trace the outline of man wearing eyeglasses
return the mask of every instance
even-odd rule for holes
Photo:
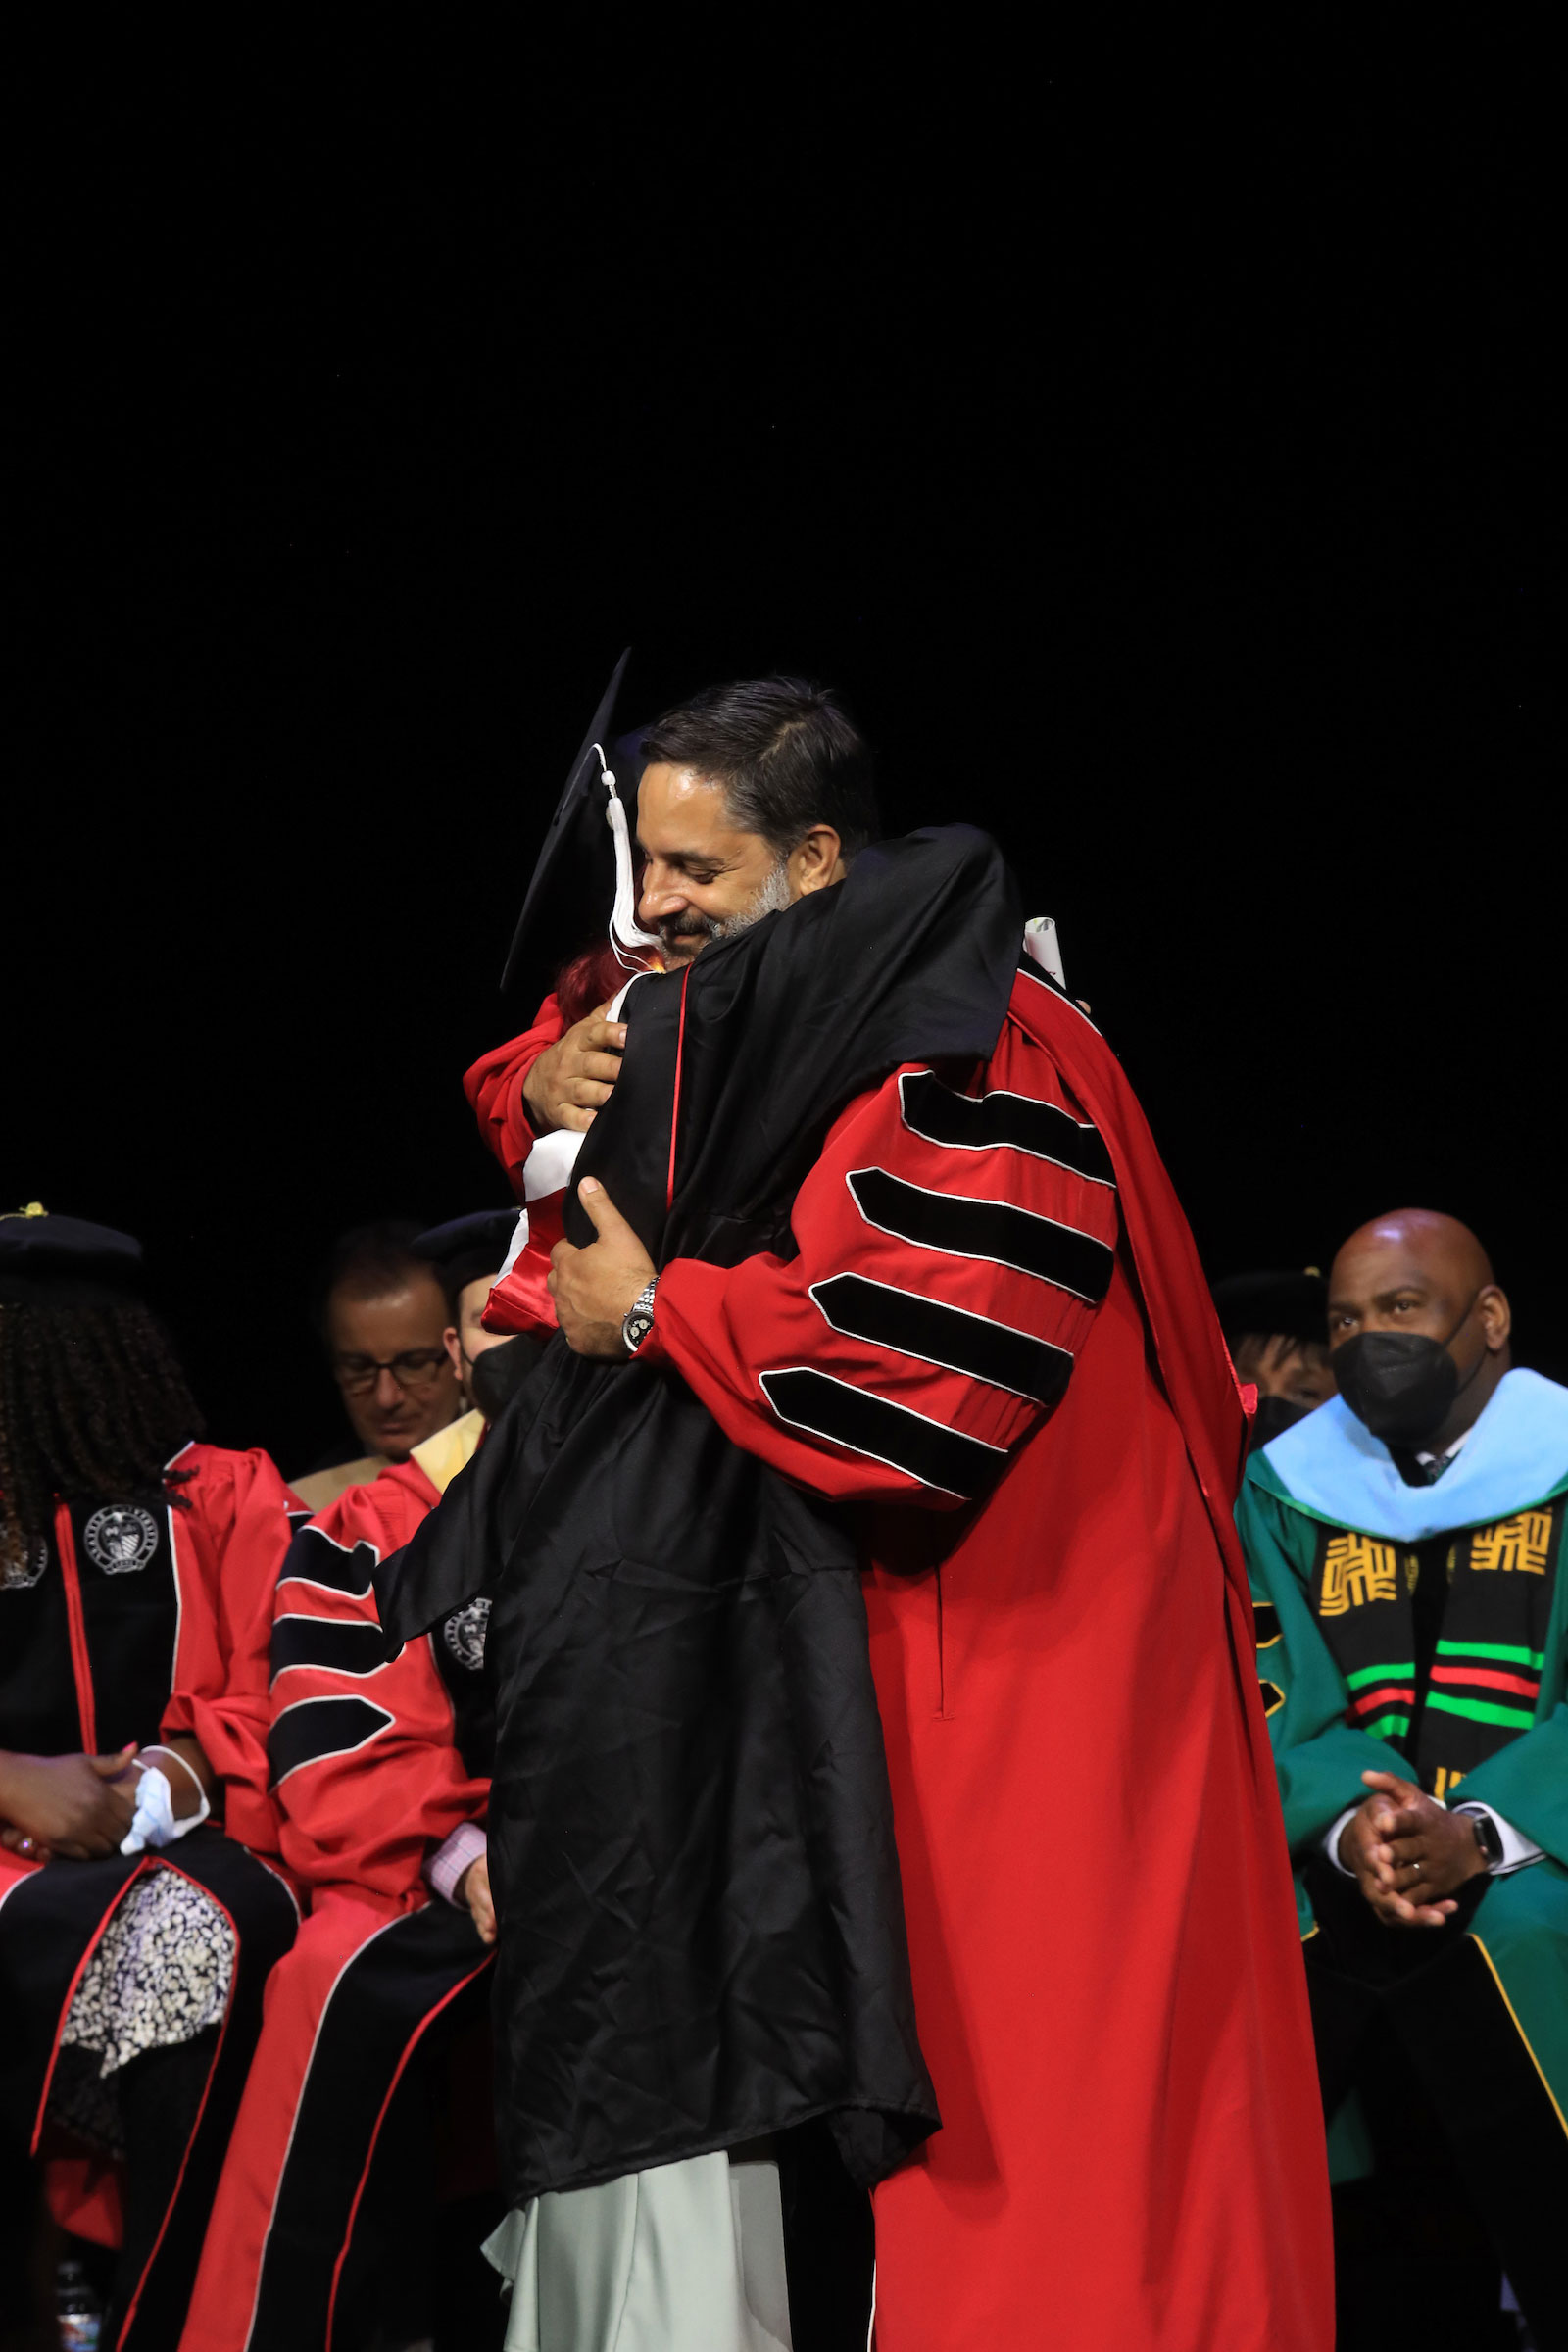
[[[329,1264],[321,1317],[329,1363],[360,1451],[351,1458],[326,1462],[291,1484],[313,1510],[321,1510],[348,1487],[368,1482],[390,1463],[405,1461],[416,1446],[449,1424],[466,1409],[460,1375],[443,1337],[452,1322],[442,1285],[431,1265],[412,1247],[420,1228],[413,1222],[389,1220],[353,1229],[336,1242]]]
[[[463,2031],[484,2007],[495,1931],[485,1839],[495,1698],[485,1671],[488,1600],[460,1607],[432,1640],[411,1642],[383,1663],[369,1568],[405,1544],[470,1460],[536,1346],[530,1339],[498,1340],[477,1321],[516,1221],[511,1210],[462,1216],[422,1233],[412,1246],[415,1266],[437,1277],[445,1298],[445,1338],[468,1409],[373,1479],[358,1483],[297,1533],[278,1576],[272,1626],[270,1757],[286,1857],[312,1895],[296,1967],[276,1984],[224,2168],[181,2345],[188,2352],[292,2352],[301,2344],[416,2343],[428,2336],[435,2281],[426,2266],[429,2219],[436,2197],[431,2114],[446,2107],[450,2068],[464,2081]],[[466,2343],[487,2319],[494,2294],[474,2244],[438,2281],[447,2317]],[[341,1330],[359,1301],[338,1300]],[[394,2088],[399,2098],[389,2130],[382,2121]]]

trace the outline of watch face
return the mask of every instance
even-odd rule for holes
[[[654,1321],[654,1302],[656,1283],[650,1282],[628,1310],[623,1320],[622,1330],[623,1342],[629,1351],[634,1353],[648,1334]]]

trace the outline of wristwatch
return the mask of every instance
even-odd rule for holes
[[[623,1319],[622,1330],[623,1342],[629,1354],[635,1354],[653,1325],[657,1276],[642,1290]]]
[[[1478,1846],[1487,1863],[1489,1870],[1494,1870],[1504,1859],[1503,1840],[1494,1818],[1489,1813],[1479,1811],[1470,1815]]]

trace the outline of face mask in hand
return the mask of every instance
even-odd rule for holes
[[[1373,1434],[1387,1443],[1413,1445],[1433,1436],[1445,1422],[1460,1394],[1479,1371],[1483,1356],[1462,1384],[1446,1342],[1408,1332],[1365,1332],[1343,1343],[1333,1351],[1332,1364],[1340,1393],[1348,1407]],[[1471,1312],[1472,1300],[1446,1338],[1450,1341]]]

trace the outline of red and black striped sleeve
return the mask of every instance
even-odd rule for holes
[[[732,1438],[790,1476],[837,1498],[898,1497],[949,1508],[986,1491],[1010,1450],[1063,1396],[1076,1354],[1110,1282],[1119,1221],[1110,1156],[1042,1048],[1009,1020],[989,1065],[966,1081],[929,1068],[908,1067],[845,1110],[797,1199],[791,1222],[799,1256],[758,1255],[729,1270],[678,1259],[662,1271],[647,1353],[680,1371]]]
[[[311,1886],[345,1885],[406,1904],[423,1899],[420,1870],[427,1852],[463,1821],[483,1817],[489,1784],[470,1775],[455,1740],[454,1712],[426,1637],[410,1642],[388,1662],[370,1577],[378,1560],[408,1541],[438,1497],[416,1467],[409,1463],[346,1494],[296,1535],[282,1569],[271,1630],[271,1709],[268,1747],[274,1792],[281,1811],[283,1859]]]

